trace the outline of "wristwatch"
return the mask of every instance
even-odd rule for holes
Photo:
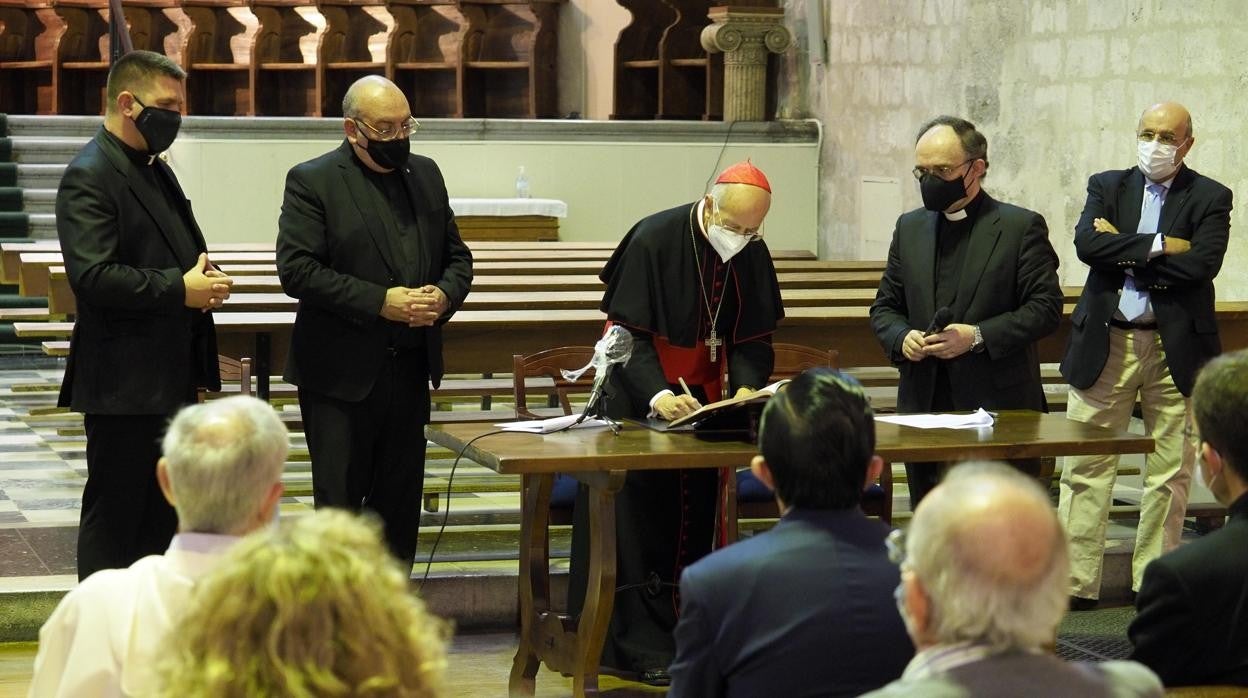
[[[971,352],[978,352],[983,350],[984,346],[984,340],[979,326],[977,325],[972,326],[973,334],[973,339],[971,347]]]

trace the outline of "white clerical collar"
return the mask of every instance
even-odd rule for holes
[[[968,215],[965,207],[953,212],[943,212],[943,214],[948,221],[958,221],[966,219]]]

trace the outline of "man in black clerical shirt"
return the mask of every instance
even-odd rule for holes
[[[635,337],[631,360],[612,373],[607,392],[607,413],[613,417],[674,419],[722,396],[749,392],[765,385],[775,363],[770,338],[783,314],[775,271],[760,229],[771,204],[771,187],[761,170],[746,161],[725,169],[705,198],[645,217],[628,232],[600,274],[607,287],[601,307],[610,321],[628,328]],[[638,673],[645,681],[664,684],[675,647],[672,635],[679,605],[677,583],[682,569],[709,552],[714,538],[717,473],[711,470],[631,471],[616,498],[618,581],[612,621],[602,656],[603,665]],[[575,613],[581,609],[587,576],[588,524],[584,491],[576,507],[569,589],[569,608]],[[679,380],[689,385],[693,396],[685,395]],[[729,385],[721,385],[726,368]]]
[[[56,197],[56,224],[69,282],[77,300],[77,314],[59,404],[84,414],[88,476],[82,499],[77,561],[80,580],[100,569],[126,567],[142,557],[165,552],[176,529],[176,513],[163,497],[155,475],[165,425],[181,406],[194,402],[197,388],[220,389],[215,332],[211,312],[228,299],[232,280],[209,263],[203,236],[172,170],[158,156],[173,144],[181,124],[185,71],[167,56],[136,50],[119,59],[109,71],[105,124],[67,166]]]
[[[432,159],[410,153],[409,136],[417,126],[405,95],[387,79],[369,75],[350,86],[343,101],[345,140],[336,150],[294,167],[288,175],[277,240],[277,264],[284,291],[299,301],[285,378],[296,385],[311,458],[315,505],[374,510],[382,520],[388,545],[399,560],[410,567],[415,555],[422,494],[425,445],[423,426],[429,419],[429,381],[438,386],[442,375],[441,327],[462,304],[472,280],[471,254],[459,236],[441,173]]]
[[[1048,239],[1046,223],[1041,214],[995,200],[980,188],[988,167],[986,138],[967,120],[942,115],[921,126],[917,135],[914,176],[918,179],[924,207],[903,214],[897,221],[886,269],[870,312],[873,329],[891,361],[899,367],[898,412],[991,409],[1046,409],[1035,343],[1056,329],[1060,317],[1062,296],[1057,274],[1058,259]],[[940,467],[932,463],[906,463],[911,508],[939,481]],[[1015,466],[1038,475],[1038,461],[1019,461]]]

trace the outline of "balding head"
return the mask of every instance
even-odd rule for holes
[[[1165,131],[1172,133],[1181,141],[1192,136],[1193,132],[1192,122],[1190,114],[1184,106],[1176,102],[1160,102],[1145,109],[1141,115],[1138,125],[1138,130],[1142,130],[1148,127],[1160,132]]]
[[[412,118],[409,103],[400,89],[392,81],[380,76],[366,76],[357,80],[349,87],[343,100],[344,132],[359,159],[369,168],[380,173],[390,172],[407,161],[409,150],[407,138],[416,125]]]
[[[180,531],[241,535],[257,528],[271,518],[281,492],[281,476],[288,448],[288,431],[271,406],[253,397],[234,396],[187,407],[181,410],[170,423],[162,444],[162,457],[158,465],[158,478],[164,492],[177,511]]]
[[[1069,562],[1065,538],[1050,501],[1034,480],[1003,464],[974,463],[958,466],[919,504],[907,536],[906,572],[923,588],[930,605],[919,644],[943,644],[970,641],[1003,649],[1036,650],[1052,642],[1066,608]]]
[[[737,232],[757,232],[761,227],[771,205],[772,195],[764,189],[750,184],[730,183],[720,183],[712,186],[709,197],[715,208],[719,213],[722,223]],[[707,208],[708,215],[711,207]]]
[[[343,99],[342,109],[345,118],[361,118],[371,123],[376,119],[394,110],[408,111],[408,102],[400,89],[392,82],[383,76],[371,75],[360,78],[349,87]],[[411,112],[399,115],[404,118],[409,117]]]

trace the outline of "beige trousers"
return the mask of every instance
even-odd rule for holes
[[[1132,589],[1138,591],[1146,564],[1179,544],[1196,451],[1184,433],[1190,419],[1189,403],[1172,381],[1159,333],[1149,330],[1126,330],[1110,327],[1108,359],[1096,383],[1086,390],[1070,389],[1067,410],[1068,419],[1123,431],[1128,428],[1136,398],[1140,399],[1146,432],[1155,439],[1155,451],[1146,456],[1140,518],[1132,561]],[[1066,457],[1060,481],[1059,516],[1069,538],[1071,557],[1071,595],[1094,599],[1099,598],[1107,522],[1118,462],[1117,455]]]

